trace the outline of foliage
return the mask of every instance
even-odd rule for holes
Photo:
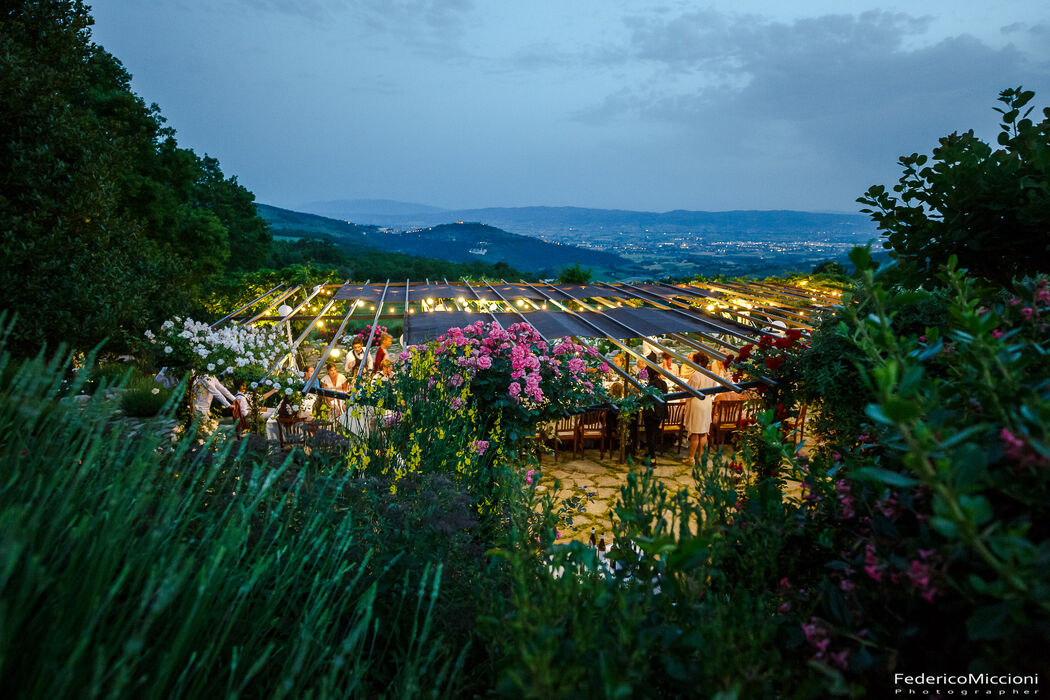
[[[403,372],[426,375],[429,389],[441,382],[454,386],[468,385],[486,427],[499,423],[511,445],[534,435],[537,423],[553,420],[589,404],[603,402],[604,392],[599,380],[609,369],[595,348],[567,341],[546,342],[528,323],[516,323],[505,329],[496,324],[479,321],[464,328],[452,328],[432,346],[411,346],[400,356],[405,365]]]
[[[349,240],[326,236],[313,232],[281,229],[281,235],[303,233],[303,237],[291,241],[281,240],[275,241],[271,262],[272,267],[281,268],[293,265],[317,265],[333,268],[336,278],[362,281],[388,279],[395,280],[408,278],[413,280],[449,278],[534,279],[532,275],[520,272],[504,262],[488,263],[477,260],[466,262],[453,262],[418,256],[384,251]]]
[[[0,630],[0,670],[6,691],[16,697],[79,697],[84,695],[156,697],[277,696],[413,696],[425,689],[441,695],[459,695],[465,686],[486,684],[482,668],[464,674],[472,633],[469,598],[450,599],[449,591],[484,586],[485,575],[461,489],[435,475],[420,478],[419,489],[393,495],[379,478],[361,479],[343,465],[294,453],[282,462],[254,461],[246,443],[227,442],[217,453],[141,431],[132,436],[111,413],[112,405],[98,397],[79,407],[60,398],[67,362],[38,359],[22,363],[0,384],[0,420],[10,428],[0,435],[0,552],[5,553],[0,598],[5,615]],[[10,355],[0,351],[0,366],[9,367]],[[74,384],[88,380],[82,371]]]
[[[68,343],[84,351],[108,337],[116,348],[125,348],[142,330],[184,307],[196,290],[223,269],[233,244],[241,261],[268,254],[269,237],[254,210],[250,194],[231,179],[224,178],[215,161],[178,147],[155,106],[148,106],[130,90],[130,77],[118,60],[91,41],[89,12],[81,0],[49,0],[17,3],[0,18],[0,144],[0,283],[5,288],[7,307],[21,316],[11,346],[23,354],[33,354],[44,344]]]
[[[847,271],[844,265],[837,261],[832,261],[824,261],[815,266],[813,270],[813,274],[822,274],[838,276],[845,276]]]
[[[128,381],[123,385],[120,397],[120,407],[126,415],[134,417],[151,417],[159,415],[163,408],[168,405],[172,397],[171,391],[156,384],[150,377],[139,377]]]
[[[575,262],[572,266],[565,267],[560,270],[557,277],[559,283],[568,284],[585,284],[591,281],[592,275],[592,270],[588,268],[582,268],[579,262]]]
[[[310,289],[319,284],[329,283],[339,279],[338,270],[314,264],[292,265],[278,269],[267,268],[243,272],[232,272],[211,282],[194,301],[194,313],[204,320],[216,321],[235,310],[281,285]]]
[[[1050,253],[1046,233],[1050,215],[1050,108],[1043,109],[1044,119],[1037,123],[1028,118],[1033,108],[1025,108],[1035,95],[1018,87],[1000,93],[1002,121],[997,150],[975,137],[973,131],[943,137],[931,157],[915,154],[899,158],[903,172],[891,195],[883,185],[873,186],[858,201],[888,235],[884,246],[900,264],[898,275],[912,286],[933,280],[952,254],[973,275],[1007,285],[1013,276],[1031,274],[1042,270]]]

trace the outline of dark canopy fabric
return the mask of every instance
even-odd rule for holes
[[[412,283],[407,287],[410,301],[425,299],[464,299],[470,301],[480,299],[488,301],[513,300],[524,298],[542,303],[547,300],[566,301],[599,297],[607,298],[632,292],[629,288],[617,289],[601,285],[552,285],[541,283],[526,284],[516,283],[491,283],[492,289],[484,283],[473,283],[469,286],[463,283],[446,284],[442,283]],[[344,284],[332,297],[339,300],[361,299],[372,302],[378,301],[382,296],[387,303],[401,303],[405,300],[406,282],[391,281],[383,297],[385,284]],[[664,295],[670,291],[665,288],[646,286],[645,290]]]
[[[538,310],[523,313],[524,318],[545,337],[551,339],[573,336],[596,338],[608,336],[619,339],[662,335],[667,333],[688,332],[726,333],[728,322],[721,318],[708,320],[661,309],[624,307],[607,310],[602,313],[584,312],[577,314],[562,311]],[[462,327],[480,320],[487,323],[495,319],[505,328],[522,321],[522,317],[512,313],[488,313],[439,312],[415,314],[408,316],[406,343],[416,344],[435,339],[454,327]],[[755,329],[742,326],[732,329],[749,335],[755,333]]]

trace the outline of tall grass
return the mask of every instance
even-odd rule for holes
[[[186,440],[172,444],[145,431],[130,436],[99,397],[80,407],[62,401],[62,394],[77,394],[85,376],[64,387],[68,363],[40,357],[4,372],[0,393],[0,682],[7,697],[320,697],[385,694],[411,695],[424,688],[440,695],[454,694],[462,678],[463,654],[449,654],[433,621],[440,602],[442,562],[375,546],[385,538],[380,487],[354,476],[343,464],[319,465],[292,455],[278,466],[269,465],[232,441],[214,451]],[[180,398],[177,390],[162,413],[170,415]],[[0,351],[0,370],[7,370],[13,360]]]

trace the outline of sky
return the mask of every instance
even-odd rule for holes
[[[932,150],[940,136],[970,129],[992,141],[997,133],[996,99],[1000,90],[1020,85],[1036,91],[1037,112],[1050,104],[1050,4],[1042,0],[940,0],[876,3],[847,0],[743,0],[709,2],[574,0],[95,0],[93,39],[124,62],[136,93],[158,106],[182,145],[218,158],[224,171],[253,191],[260,202],[297,209],[317,200],[391,199],[451,208],[544,205],[646,210],[788,209],[856,212],[856,199],[872,184],[892,184],[899,177],[898,156]]]

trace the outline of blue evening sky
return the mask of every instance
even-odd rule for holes
[[[971,128],[989,139],[996,135],[995,98],[1001,89],[1021,84],[1037,91],[1037,107],[1050,106],[1050,6],[1044,0],[868,2],[743,0],[702,3],[595,0],[170,0],[95,0],[95,40],[123,61],[140,96],[158,104],[183,145],[215,157],[262,201],[292,208],[316,200],[386,198],[450,207],[564,205],[651,210],[778,208],[856,211],[855,199],[871,184],[895,182],[899,154],[929,151],[943,134]]]

